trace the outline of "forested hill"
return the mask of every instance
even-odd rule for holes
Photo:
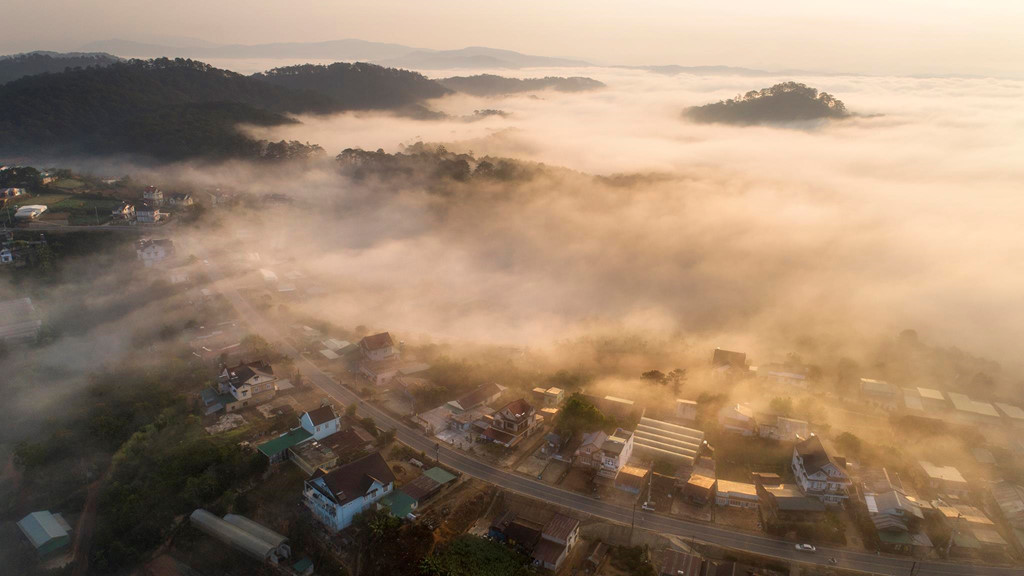
[[[785,82],[757,91],[752,91],[732,99],[686,109],[684,115],[694,121],[706,123],[720,123],[744,125],[765,124],[773,124],[826,119],[842,119],[850,116],[843,102],[829,94],[796,82]]]
[[[564,92],[579,92],[599,89],[605,87],[604,83],[585,77],[552,77],[521,79],[511,78],[488,74],[447,78],[437,81],[442,85],[452,90],[478,96],[490,96],[543,90],[548,89]]]
[[[396,99],[390,92],[417,93],[411,88],[402,89],[402,82],[419,83],[414,76],[378,68],[349,70],[348,81],[360,88],[349,94],[339,89],[333,93],[288,87],[261,77],[249,77],[190,60],[159,59],[146,61],[134,60],[99,68],[79,69],[22,78],[0,86],[0,153],[16,154],[25,152],[135,154],[166,160],[200,157],[260,156],[267,144],[254,142],[239,134],[235,126],[240,123],[270,125],[292,122],[284,113],[325,113],[369,107],[369,102],[406,102],[406,98]],[[364,78],[390,78],[389,74],[396,78],[386,82]]]
[[[443,86],[416,72],[357,62],[353,63],[336,63],[328,65],[314,65],[310,64],[278,68],[262,73],[253,74],[252,78],[282,87],[313,92],[335,99],[346,109],[395,109],[417,105],[424,100],[443,96],[450,91]]]
[[[0,56],[0,85],[23,77],[47,73],[53,73],[62,72],[69,68],[83,68],[93,66],[106,66],[120,61],[118,57],[103,53],[76,53],[32,52],[7,56]]]

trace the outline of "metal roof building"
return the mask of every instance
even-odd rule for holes
[[[700,447],[704,440],[704,432],[644,417],[640,421],[634,433],[634,450],[656,458],[668,458],[688,464],[692,464]]]
[[[29,514],[17,522],[17,526],[32,544],[40,555],[46,555],[65,547],[70,543],[69,533],[72,529],[60,514],[53,514],[48,511],[38,511]]]
[[[285,537],[244,517],[229,514],[223,519],[203,509],[196,509],[190,516],[190,523],[198,529],[261,561],[267,561],[275,564],[290,556],[290,548]]]

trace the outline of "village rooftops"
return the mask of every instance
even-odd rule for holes
[[[244,383],[256,375],[273,376],[273,369],[268,363],[260,361],[260,362],[243,363],[233,367],[226,368],[228,380],[231,384],[236,386]]]
[[[959,411],[983,416],[999,418],[999,414],[996,410],[994,406],[986,402],[977,401],[970,398],[965,394],[950,392],[948,395],[955,409]]]
[[[1000,402],[995,403],[995,405],[1007,418],[1014,420],[1019,420],[1024,421],[1024,410],[1017,406]]]
[[[925,399],[941,401],[945,401],[945,398],[941,390],[919,387],[916,389],[921,398]]]
[[[712,365],[716,367],[725,366],[729,366],[746,369],[746,353],[737,352],[716,348],[713,355]]]
[[[756,488],[754,484],[719,479],[717,482],[717,492],[733,494],[756,498],[757,496]]]
[[[803,465],[804,469],[808,475],[812,475],[819,471],[828,464],[831,463],[838,469],[842,471],[845,467],[845,463],[836,458],[831,457],[819,437],[815,435],[804,441],[797,444],[795,448],[803,461]]]
[[[456,405],[456,407],[462,410],[470,410],[485,403],[489,399],[501,393],[505,388],[495,383],[485,383],[450,403]]]

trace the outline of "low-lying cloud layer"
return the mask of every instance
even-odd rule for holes
[[[1017,81],[867,77],[803,77],[794,79],[836,95],[858,116],[847,121],[797,129],[697,125],[681,119],[681,109],[772,84],[781,78],[664,76],[638,71],[586,70],[609,87],[597,92],[484,99],[455,96],[435,102],[436,107],[457,116],[485,107],[512,113],[476,122],[420,122],[373,115],[347,114],[331,118],[303,118],[303,124],[259,136],[316,141],[332,152],[347,147],[393,150],[417,140],[445,142],[449,149],[526,159],[595,174],[637,173],[658,175],[613,185],[570,173],[539,179],[510,192],[480,190],[441,200],[417,189],[392,194],[373,208],[352,200],[354,184],[319,182],[345,209],[316,235],[330,242],[311,251],[309,261],[345,280],[349,289],[320,304],[348,319],[448,336],[524,342],[557,339],[600,324],[704,335],[713,341],[778,357],[780,348],[810,338],[837,350],[911,326],[935,340],[1010,360],[1022,330],[1015,320],[1023,311],[1015,296],[1024,286],[1014,255],[1024,247],[1018,229],[1024,201],[1017,196],[1024,177],[1024,106],[1019,97],[1024,84]]]

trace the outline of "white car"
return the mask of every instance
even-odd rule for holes
[[[812,545],[804,543],[805,544],[798,544],[794,546],[797,551],[808,552],[815,552],[816,548]]]

